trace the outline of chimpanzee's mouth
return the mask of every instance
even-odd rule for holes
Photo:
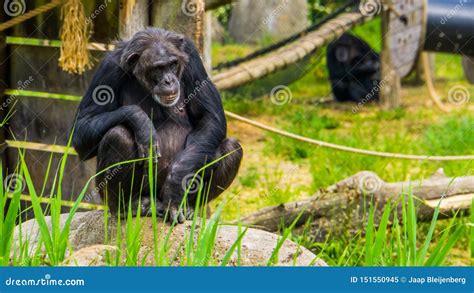
[[[153,95],[153,99],[161,105],[167,107],[172,107],[177,103],[179,99],[180,92],[178,89],[178,92],[174,94],[168,95],[159,95],[155,94]]]
[[[173,94],[175,95],[161,96],[161,98],[165,101],[170,103],[172,102],[177,98],[177,94]]]

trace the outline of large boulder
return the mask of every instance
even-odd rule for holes
[[[69,244],[72,251],[67,252],[67,258],[63,265],[105,265],[104,255],[106,251],[112,253],[119,248],[114,246],[117,232],[117,222],[109,218],[108,223],[108,236],[109,242],[105,243],[106,237],[103,212],[98,211],[77,213],[74,217],[70,227]],[[240,265],[247,266],[265,265],[270,258],[280,236],[272,233],[256,229],[249,228],[241,241],[240,258]],[[307,266],[311,265],[320,266],[327,265],[307,249],[298,245],[287,239],[280,248],[276,265],[281,266]],[[221,225],[217,233],[213,255],[213,264],[220,264],[227,251],[237,241],[239,228],[237,226]],[[139,251],[139,259],[144,260],[144,265],[154,265],[154,237],[151,218],[141,218],[141,242]],[[187,239],[191,230],[191,222],[187,222],[174,227],[169,235],[169,249],[168,254],[176,257],[170,263],[174,265],[179,265],[184,243]],[[40,239],[40,232],[36,220],[32,219],[21,224],[21,232],[17,226],[14,237],[14,249],[19,249],[21,240],[28,239],[30,252],[34,252]],[[170,230],[170,226],[159,221],[157,225],[158,235],[167,235]],[[237,265],[237,252],[235,251],[228,265]],[[60,221],[61,225],[65,224],[68,214],[62,214]],[[126,224],[122,220],[122,238],[125,234]],[[200,227],[196,227],[194,235],[198,235]],[[47,224],[51,226],[51,218],[47,217]]]
[[[247,0],[239,0],[233,7],[229,24],[229,31],[230,35],[236,42],[243,43],[259,43],[265,38],[270,37],[273,42],[283,39],[295,33],[302,31],[309,25],[308,14],[307,0],[267,0],[263,1]]]

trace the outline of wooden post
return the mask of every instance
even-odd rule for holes
[[[205,15],[204,26],[203,47],[203,52],[202,57],[204,65],[209,75],[211,75],[212,71],[212,12],[206,12]]]
[[[120,4],[119,13],[119,32],[120,38],[124,39],[128,39],[132,37],[135,33],[146,28],[149,24],[149,0],[122,0]]]
[[[205,0],[155,0],[152,5],[151,22],[152,26],[159,27],[183,34],[192,39],[201,53],[203,52],[204,44],[204,29],[205,7]]]
[[[390,10],[386,10],[382,12],[382,35],[383,41],[381,57],[381,82],[380,103],[383,109],[388,110],[393,109],[399,107],[401,102],[400,95],[401,85],[400,78],[393,66],[391,53],[390,48],[389,28]]]

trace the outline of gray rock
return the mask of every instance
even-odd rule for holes
[[[273,42],[280,40],[303,30],[309,25],[308,14],[307,0],[271,0],[259,1],[253,0],[239,0],[233,8],[229,25],[229,31],[230,35],[236,42],[243,43],[258,43],[267,37],[271,37]]]
[[[114,246],[109,246],[115,243],[117,227],[116,221],[109,219],[108,223],[109,229],[109,243],[105,243],[104,214],[99,211],[77,213],[74,217],[70,227],[69,243],[74,253],[67,251],[68,257],[63,265],[104,265],[104,252],[114,250]],[[241,242],[240,265],[247,266],[265,265],[270,257],[279,239],[278,235],[257,229],[249,228]],[[286,239],[279,252],[277,266],[307,266],[311,265],[320,266],[326,266],[326,264],[307,249]],[[238,237],[238,226],[221,225],[217,233],[212,264],[219,264],[229,249]],[[139,259],[146,265],[154,265],[154,238],[151,218],[141,218],[142,227]],[[176,256],[169,262],[174,265],[179,265],[183,249],[183,245],[191,229],[191,221],[173,228],[170,235],[168,256]],[[21,224],[21,232],[17,226],[14,236],[14,249],[20,249],[20,234],[23,240],[28,239],[30,252],[34,251],[39,240],[40,234],[36,220],[29,220]],[[158,229],[158,235],[167,235],[170,226],[159,221],[157,225]],[[228,265],[237,265],[237,252],[235,251]],[[68,214],[63,214],[60,221],[62,226],[65,222]],[[122,221],[122,238],[125,234],[125,222]],[[47,217],[47,224],[51,225],[50,217]],[[199,227],[195,231],[195,236],[198,232]]]
[[[115,252],[119,249],[115,246],[105,245],[93,245],[78,250],[71,254],[67,259],[62,262],[61,266],[107,266],[106,252],[112,253],[111,255],[115,256]]]

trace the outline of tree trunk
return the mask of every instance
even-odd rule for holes
[[[132,37],[135,33],[146,28],[149,24],[149,5],[148,0],[122,0],[120,4],[119,17],[119,30],[120,38],[124,39],[128,39]]]
[[[248,225],[253,225],[271,231],[276,231],[282,224],[286,226],[290,224],[301,214],[299,225],[303,224],[310,217],[317,221],[332,222],[349,221],[353,227],[363,225],[371,198],[380,212],[388,201],[395,200],[411,191],[416,200],[418,221],[428,221],[432,219],[434,209],[440,203],[440,217],[448,217],[460,210],[468,210],[474,197],[474,176],[451,178],[446,177],[441,169],[428,179],[408,182],[401,182],[387,183],[380,179],[375,173],[367,171],[360,172],[355,175],[343,180],[338,183],[320,191],[310,198],[263,209],[243,218],[241,222]]]
[[[159,27],[186,35],[194,41],[197,48],[202,54],[204,44],[203,40],[204,34],[204,24],[205,4],[204,0],[185,0],[181,1],[171,0],[154,0],[152,6],[151,22],[152,26]]]

